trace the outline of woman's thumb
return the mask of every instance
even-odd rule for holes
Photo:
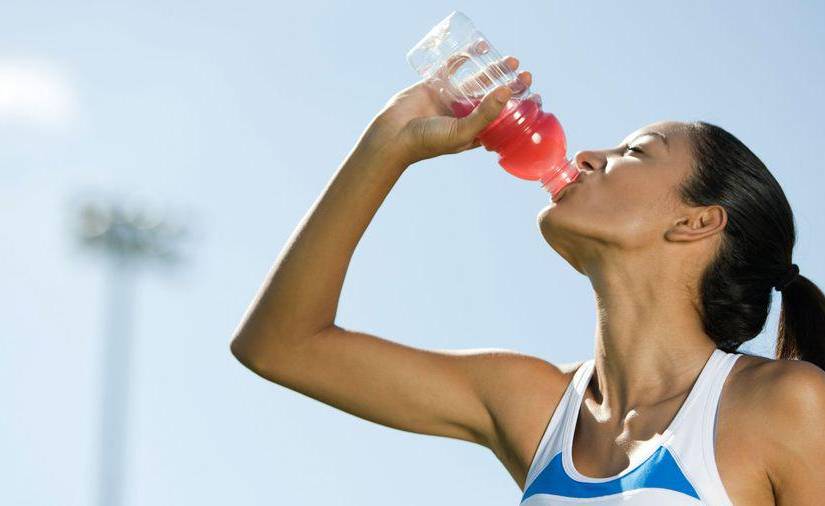
[[[507,86],[500,86],[485,96],[477,107],[468,115],[458,120],[456,127],[456,134],[460,142],[470,142],[491,122],[498,117],[502,110],[512,94],[512,90]]]

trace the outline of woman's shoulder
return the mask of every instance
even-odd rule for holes
[[[794,444],[794,439],[812,437],[811,431],[825,438],[822,428],[825,417],[825,372],[815,364],[801,360],[775,359],[742,353],[731,372],[726,402],[731,408],[738,427],[751,435],[758,436],[768,450],[775,449],[777,444],[785,446]]]
[[[737,361],[731,373],[732,381],[743,387],[743,391],[755,396],[770,397],[773,402],[785,397],[797,397],[801,395],[815,395],[825,393],[825,372],[815,364],[802,360],[776,359],[740,352],[742,356]]]
[[[730,395],[725,402],[734,409],[725,411],[731,414],[730,427],[735,430],[727,433],[733,437],[740,438],[747,448],[748,455],[759,460],[761,469],[769,478],[775,489],[781,489],[794,482],[796,474],[806,474],[809,470],[825,464],[825,433],[822,429],[825,418],[825,372],[815,364],[800,360],[775,359],[743,354],[731,372]],[[803,481],[798,487],[809,486]]]

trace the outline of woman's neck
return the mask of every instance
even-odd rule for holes
[[[654,259],[624,260],[620,263],[600,266],[597,272],[587,272],[595,291],[597,317],[594,352],[596,396],[601,405],[610,411],[610,417],[625,415],[634,409],[655,404],[689,390],[698,374],[715,348],[715,344],[704,331],[696,303],[695,290],[685,280],[687,274],[680,266]]]

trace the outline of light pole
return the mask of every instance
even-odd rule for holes
[[[153,263],[176,265],[181,259],[178,248],[187,231],[181,224],[172,223],[159,214],[112,202],[88,201],[79,207],[77,235],[86,249],[101,256],[106,263],[107,273],[105,319],[102,354],[101,396],[97,480],[97,505],[102,506],[119,506],[123,503],[125,453],[128,418],[134,289],[137,273],[143,265]]]

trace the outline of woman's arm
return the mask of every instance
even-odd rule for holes
[[[422,82],[397,94],[370,124],[290,237],[237,331],[231,347],[233,352],[253,365],[259,361],[270,362],[276,347],[292,342],[302,342],[307,338],[333,326],[340,295],[349,262],[356,246],[384,199],[409,165],[417,161],[444,153],[461,151],[471,148],[475,134],[496,117],[502,106],[490,93],[472,114],[462,119],[440,116],[440,105]]]
[[[248,309],[232,343],[232,352],[255,365],[256,361],[269,361],[276,347],[291,341],[300,341],[333,325],[346,271],[355,248],[378,208],[407,167],[390,149],[378,148],[359,142],[339,167],[319,198],[315,201],[288,239],[253,303]]]
[[[314,204],[293,232],[242,320],[231,343],[232,353],[248,368],[267,379],[365,419],[404,430],[469,440],[494,448],[500,423],[494,421],[497,413],[525,413],[510,406],[520,399],[519,390],[534,396],[525,386],[540,381],[552,388],[563,385],[563,376],[557,368],[540,359],[504,350],[422,350],[363,333],[347,330],[335,324],[336,311],[347,268],[355,247],[383,200],[410,164],[423,159],[478,147],[475,137],[504,107],[490,92],[472,114],[460,119],[447,116],[444,107],[422,82],[395,95],[371,123]]]
[[[263,359],[272,343],[288,340],[301,340],[333,325],[339,298],[349,262],[356,246],[386,196],[409,165],[424,159],[479,147],[475,136],[499,114],[510,95],[508,87],[500,87],[488,94],[471,114],[459,119],[448,116],[449,109],[439,101],[433,90],[422,81],[394,95],[369,125],[323,191],[291,235],[243,321],[232,344],[232,350],[250,360]],[[514,69],[518,61],[512,58],[507,60]],[[505,92],[503,101],[495,99]]]

